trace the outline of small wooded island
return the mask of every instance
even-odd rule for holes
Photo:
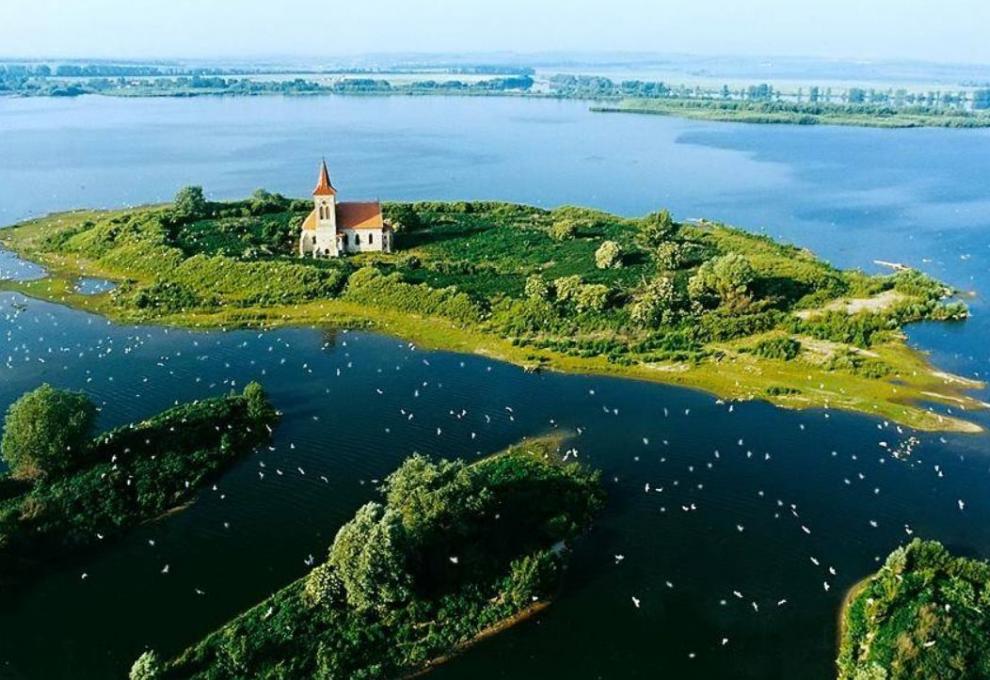
[[[563,435],[559,433],[526,442],[470,464],[412,456],[386,479],[381,489],[383,502],[368,502],[339,530],[324,563],[171,660],[163,660],[149,650],[133,664],[132,680],[268,678],[398,678],[425,670],[474,642],[520,620],[542,607],[558,588],[569,551],[567,543],[586,529],[605,500],[597,474],[576,463],[562,463],[559,448]]]
[[[94,437],[95,407],[84,394],[60,390],[44,385],[25,395],[9,407],[3,429],[2,456],[9,469],[0,475],[0,585],[4,587],[54,561],[108,542],[133,526],[156,517],[191,500],[204,484],[215,477],[235,460],[267,440],[277,417],[259,384],[251,383],[242,392],[176,406],[144,421],[120,427]]]
[[[665,210],[633,219],[570,205],[552,210],[497,202],[387,203],[381,206],[392,252],[366,252],[329,259],[297,256],[304,224],[314,211],[313,201],[292,200],[260,190],[249,200],[221,203],[205,201],[201,188],[184,188],[174,204],[104,212],[84,211],[56,214],[0,230],[0,244],[48,268],[47,278],[28,282],[0,281],[1,288],[93,311],[120,321],[221,328],[312,324],[369,327],[435,348],[481,353],[530,368],[616,375],[702,388],[728,399],[763,399],[792,408],[833,408],[865,413],[926,430],[980,431],[975,424],[919,404],[938,403],[955,412],[986,406],[965,393],[981,383],[934,371],[923,355],[907,346],[900,328],[919,320],[961,320],[968,315],[963,302],[946,300],[955,292],[919,271],[908,269],[884,276],[838,269],[802,249],[711,222],[677,224]],[[112,292],[85,296],[75,288],[80,276],[105,277],[119,284]]]
[[[990,634],[990,563],[953,556],[939,542],[916,539],[909,544],[892,552],[878,573],[866,579],[851,590],[842,612],[838,673],[839,680],[904,680],[915,679],[964,680],[990,677],[990,649],[986,643]]]

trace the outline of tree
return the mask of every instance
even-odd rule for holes
[[[71,469],[85,452],[91,438],[96,412],[93,403],[82,393],[58,390],[46,383],[35,390],[26,394],[11,405],[7,411],[0,452],[15,477],[26,479],[41,479],[57,475]]]
[[[357,609],[373,608],[386,609],[401,605],[411,598],[412,577],[408,572],[404,550],[405,538],[401,516],[393,510],[387,510],[378,503],[370,502],[360,508],[353,519],[341,527],[330,550],[328,562],[335,570],[345,588],[348,602]]]
[[[671,238],[675,230],[675,225],[669,211],[663,210],[649,214],[640,220],[637,238],[639,245],[646,250],[652,251]]]
[[[678,269],[683,265],[684,261],[682,248],[679,243],[671,241],[667,241],[660,244],[654,251],[654,258],[657,268],[664,271],[673,271]]]
[[[611,241],[604,241],[596,251],[595,256],[595,262],[598,269],[619,268],[622,266],[622,257],[621,248],[618,243]]]
[[[575,304],[577,311],[582,312],[588,311],[593,312],[599,312],[604,311],[607,306],[610,291],[607,286],[600,284],[589,284],[581,286],[577,293],[575,300]]]
[[[564,218],[557,220],[550,228],[549,234],[555,241],[563,241],[571,239],[575,237],[578,226],[574,220]]]
[[[176,195],[174,200],[172,212],[174,217],[180,221],[185,221],[198,219],[206,215],[207,204],[202,187],[198,186],[188,186],[179,190]]]
[[[572,302],[576,297],[582,284],[580,275],[570,275],[568,276],[560,277],[554,280],[554,288],[556,291],[557,300],[562,303]]]
[[[456,534],[466,528],[460,523],[481,513],[490,494],[476,487],[474,470],[460,461],[441,460],[435,463],[425,456],[414,454],[386,479],[384,488],[389,509],[398,513],[409,541],[418,546],[431,542],[437,533]]]
[[[674,307],[676,296],[675,288],[672,280],[667,277],[657,277],[645,285],[634,297],[630,310],[630,316],[632,321],[639,326],[647,328],[657,328],[662,322],[665,314]]]
[[[750,302],[750,287],[756,277],[756,273],[748,259],[738,253],[732,252],[704,263],[690,280],[688,287],[690,298],[704,305],[713,302],[735,309],[743,307]]]
[[[527,278],[524,290],[526,297],[530,299],[548,301],[551,297],[551,287],[540,275],[532,275]]]
[[[259,383],[252,381],[244,388],[243,395],[247,403],[247,415],[253,420],[267,419],[271,414],[272,411],[263,388]]]
[[[161,664],[157,655],[153,650],[148,650],[141,654],[131,667],[129,675],[129,680],[156,680],[160,677],[161,669]]]

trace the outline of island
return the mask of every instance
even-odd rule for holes
[[[782,89],[764,81],[743,86],[714,83],[685,73],[686,83],[633,79],[616,80],[596,74],[555,73],[517,64],[463,64],[435,63],[378,65],[372,68],[353,67],[288,69],[271,66],[189,65],[154,63],[89,63],[72,60],[64,63],[0,63],[0,96],[37,97],[76,97],[86,95],[122,97],[276,96],[486,96],[564,99],[593,103],[590,110],[664,114],[696,119],[750,123],[814,125],[821,124],[872,127],[927,127],[980,128],[990,126],[990,87],[974,82],[959,89],[934,90],[921,84],[911,85],[897,78],[896,87],[820,85],[810,81],[800,86],[785,84]],[[631,64],[631,74],[642,70]]]
[[[706,220],[679,224],[665,210],[632,219],[574,205],[548,209],[497,202],[433,202],[372,204],[377,241],[352,249],[328,245],[314,258],[309,233],[317,243],[340,244],[348,231],[319,211],[337,197],[318,185],[313,200],[293,200],[261,190],[245,201],[209,202],[199,187],[182,189],[173,204],[106,211],[78,211],[51,215],[0,230],[0,245],[46,268],[48,276],[34,281],[0,281],[0,288],[86,310],[126,323],[151,323],[200,328],[269,328],[298,325],[370,328],[433,348],[476,353],[536,370],[612,375],[696,387],[730,400],[763,399],[784,407],[851,410],[928,431],[979,432],[964,412],[987,406],[966,393],[982,383],[934,370],[923,354],[907,345],[901,328],[920,320],[961,321],[969,312],[953,289],[908,266],[883,276],[837,269],[804,249]],[[80,277],[101,277],[117,283],[115,289],[89,296],[78,289]]]
[[[405,678],[428,669],[478,641],[528,617],[546,606],[561,584],[573,540],[586,530],[605,501],[598,474],[576,463],[563,463],[560,449],[566,433],[556,431],[469,464],[412,455],[381,486],[382,502],[368,502],[338,531],[326,559],[302,577],[173,658],[162,659],[150,649],[133,664],[131,680],[160,680],[183,678]]]
[[[990,677],[990,653],[986,642],[990,634],[990,565],[983,561],[952,556],[939,542],[914,539],[911,543],[892,552],[879,572],[856,585],[848,595],[841,614],[838,680],[904,680],[918,678],[949,680]]]
[[[29,574],[37,574],[41,567],[107,543],[136,525],[158,517],[191,501],[205,483],[217,477],[230,463],[266,441],[277,418],[260,385],[251,382],[242,392],[176,406],[144,421],[120,427],[94,437],[95,406],[84,394],[43,385],[12,404],[3,423],[2,456],[9,469],[0,475],[0,587],[7,587]]]

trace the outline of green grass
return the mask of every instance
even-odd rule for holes
[[[884,277],[836,269],[808,251],[715,223],[674,225],[664,244],[679,253],[675,263],[659,260],[640,240],[641,221],[574,206],[548,210],[502,203],[447,203],[385,204],[386,216],[397,225],[397,251],[393,254],[372,253],[331,261],[293,258],[291,234],[305,210],[282,198],[259,209],[254,201],[210,205],[204,215],[177,222],[166,205],[124,211],[63,213],[0,230],[0,243],[48,269],[48,278],[28,283],[0,282],[0,287],[95,312],[127,323],[160,323],[202,328],[269,328],[291,325],[342,325],[372,328],[435,348],[480,353],[525,366],[566,371],[608,374],[697,387],[731,399],[765,399],[791,408],[828,407],[871,414],[922,429],[978,431],[976,425],[914,405],[935,400],[965,411],[983,406],[965,393],[980,384],[934,372],[922,355],[907,348],[898,329],[914,320],[963,318],[964,307],[944,303],[945,286],[915,271]],[[731,253],[743,257],[753,276],[739,292],[696,297],[689,284],[701,264]],[[673,281],[673,298],[661,320],[644,324],[632,315],[637,296],[658,276]],[[579,294],[603,285],[602,306],[586,309],[563,295],[564,277],[577,277]],[[81,276],[100,276],[120,283],[114,292],[88,297],[74,292],[75,281]],[[622,267],[598,269],[593,255],[605,240],[620,244]],[[884,304],[852,316],[842,311],[845,300],[878,297]],[[789,344],[785,352],[752,351],[766,332]],[[548,294],[527,298],[527,280],[541,279]],[[572,236],[555,240],[555,225],[571,224]]]

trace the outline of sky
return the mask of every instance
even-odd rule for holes
[[[708,55],[799,56],[873,60],[894,59],[990,64],[990,41],[985,38],[990,19],[990,0],[285,0],[0,0],[0,57],[193,58],[331,57],[384,52],[450,53],[463,52],[625,51]]]

